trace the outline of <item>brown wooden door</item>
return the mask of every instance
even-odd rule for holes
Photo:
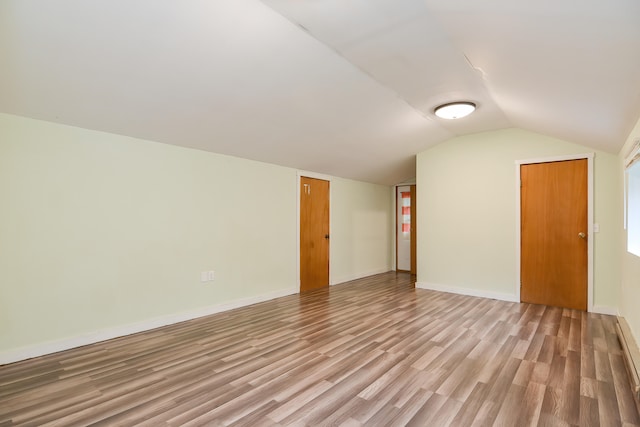
[[[587,200],[587,159],[521,165],[521,301],[525,302],[583,310],[587,310],[587,268],[588,246],[587,223],[588,219]]]
[[[329,286],[329,181],[305,177],[301,177],[300,190],[300,292]]]

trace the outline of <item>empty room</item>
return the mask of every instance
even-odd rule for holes
[[[450,0],[88,0],[5,0],[0,3],[0,426],[640,426],[640,3],[636,0],[496,1]]]

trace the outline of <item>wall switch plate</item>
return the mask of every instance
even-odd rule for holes
[[[207,277],[209,281],[213,281],[215,276],[214,271],[208,271],[208,275]]]
[[[593,231],[594,233],[598,233],[600,230],[599,224],[598,223],[594,223],[593,226]]]
[[[201,282],[206,282],[208,279],[208,273],[206,272],[201,272]]]

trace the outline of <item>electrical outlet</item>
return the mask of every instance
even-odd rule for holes
[[[208,281],[213,281],[215,276],[214,271],[208,271]]]

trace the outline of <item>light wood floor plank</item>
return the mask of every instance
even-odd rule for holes
[[[615,317],[539,305],[521,304],[415,289],[412,275],[391,272],[360,279],[335,287],[292,296],[14,364],[0,366],[0,427],[20,425],[35,426],[226,426],[279,427],[286,426],[499,426],[640,426],[640,417],[634,402],[615,329]]]

